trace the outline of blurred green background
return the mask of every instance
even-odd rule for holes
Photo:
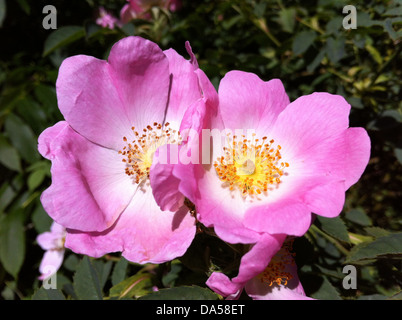
[[[106,60],[111,46],[121,38],[131,35],[139,35],[157,42],[163,50],[171,47],[188,59],[183,43],[189,40],[200,65],[216,87],[226,72],[236,69],[255,73],[264,80],[281,79],[291,100],[316,91],[323,91],[344,96],[351,105],[350,126],[364,127],[369,133],[372,143],[371,159],[360,181],[347,192],[345,208],[338,219],[317,219],[307,234],[295,241],[294,247],[300,278],[307,294],[319,299],[402,299],[402,110],[401,93],[402,1],[376,1],[306,0],[302,1],[260,0],[221,0],[183,1],[180,9],[174,12],[157,7],[151,8],[148,19],[137,19],[114,29],[103,28],[95,23],[99,7],[103,6],[117,17],[125,1],[88,0],[84,1],[0,0],[0,176],[0,299],[85,299],[90,297],[91,286],[99,299],[153,297],[217,298],[204,288],[208,274],[214,270],[233,272],[239,257],[224,244],[206,234],[199,234],[185,256],[170,263],[143,266],[130,263],[115,253],[96,260],[83,257],[67,250],[64,263],[58,273],[58,290],[52,293],[39,290],[41,285],[38,268],[44,252],[36,242],[37,234],[48,231],[51,221],[39,202],[40,193],[50,185],[50,162],[42,158],[37,151],[37,139],[42,130],[63,119],[57,107],[55,84],[60,64],[67,56],[84,53]],[[46,30],[42,27],[43,7],[50,4],[57,8],[57,30]],[[341,285],[345,275],[342,270],[349,263],[357,268],[357,288],[347,290]],[[344,29],[342,23],[347,14],[341,13],[344,5],[355,5],[357,13],[357,29]],[[89,289],[81,288],[74,280],[92,271]],[[162,290],[152,296],[153,285]]]

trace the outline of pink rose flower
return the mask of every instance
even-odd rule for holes
[[[139,37],[129,37],[117,42],[112,48],[107,62],[93,57],[81,55],[68,58],[61,65],[56,85],[59,108],[65,119],[44,131],[39,138],[39,152],[51,162],[52,184],[41,196],[42,204],[49,215],[60,224],[67,228],[65,246],[77,253],[98,257],[110,252],[121,252],[126,259],[140,263],[160,263],[171,260],[185,253],[195,234],[195,221],[184,204],[184,197],[175,187],[174,180],[167,193],[152,187],[155,176],[160,182],[173,166],[153,161],[160,149],[178,144],[177,131],[186,127],[191,120],[186,114],[188,107],[204,99],[199,80],[200,71],[192,53],[191,61],[186,60],[171,49],[163,51],[154,43]],[[160,207],[154,199],[161,193],[165,195]]]
[[[325,93],[315,93],[301,97],[290,103],[281,81],[275,79],[264,83],[256,74],[231,70],[221,81],[218,92],[219,101],[204,110],[203,127],[217,130],[218,136],[210,144],[210,136],[202,137],[203,164],[179,165],[174,170],[175,177],[180,180],[179,187],[183,194],[196,206],[199,221],[208,227],[213,227],[219,238],[231,243],[257,243],[262,233],[302,236],[312,223],[312,213],[326,217],[335,217],[341,212],[345,199],[345,191],[359,180],[368,162],[370,154],[370,140],[364,128],[349,128],[349,118],[350,106],[342,96]]]
[[[128,0],[129,3],[125,4],[120,11],[120,20],[122,24],[125,24],[134,19],[143,17],[144,10],[137,2],[139,1],[132,1]]]
[[[38,235],[36,240],[41,248],[46,251],[40,264],[39,269],[41,276],[38,278],[41,280],[47,279],[56,273],[62,264],[64,257],[65,249],[64,244],[65,240],[66,232],[65,228],[55,222],[53,222],[50,229],[50,232],[45,232]]]
[[[254,245],[249,252],[242,257],[238,275],[234,278],[230,280],[225,274],[217,272],[212,273],[207,281],[207,285],[214,291],[230,300],[238,299],[244,289],[250,298],[256,300],[309,300],[312,298],[307,297],[299,280],[297,272],[297,267],[294,261],[294,253],[292,253],[292,241],[285,241],[281,248],[282,238],[265,235],[260,242]]]
[[[115,17],[110,13],[107,11],[102,7],[100,7],[99,10],[99,16],[96,20],[96,23],[101,26],[105,28],[114,29],[116,25],[117,26],[121,27],[121,22]]]
[[[133,19],[141,18],[143,19],[150,20],[151,16],[148,11],[153,7],[158,7],[166,9],[172,12],[178,11],[181,7],[181,0],[126,0],[129,2],[125,5],[124,5],[120,12],[120,20],[124,25],[128,22]]]
[[[165,1],[166,4],[164,5],[172,12],[174,12],[180,9],[182,5],[182,2],[179,0],[168,0],[170,1]]]

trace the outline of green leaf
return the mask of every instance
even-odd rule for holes
[[[265,13],[267,5],[267,3],[261,2],[260,3],[256,3],[253,9],[253,13],[259,18],[263,17]]]
[[[65,297],[61,291],[57,289],[46,289],[42,287],[41,287],[34,293],[31,299],[34,300],[65,300]]]
[[[375,61],[380,65],[384,64],[383,63],[383,58],[380,52],[373,46],[369,44],[367,44],[366,43],[365,48],[370,54]]]
[[[363,243],[363,242],[372,241],[373,239],[371,236],[363,235],[355,233],[349,232],[348,232],[351,244],[356,245]]]
[[[402,148],[395,148],[394,151],[395,156],[400,164],[402,164]]]
[[[118,284],[114,286],[110,290],[110,297],[117,297],[120,299],[127,298],[140,297],[145,295],[151,291],[152,283],[151,279],[153,274],[140,272],[133,276],[132,276]]]
[[[312,298],[322,300],[341,300],[341,298],[337,290],[336,289],[330,282],[326,277],[323,277],[323,281],[319,289],[311,295]]]
[[[388,298],[387,300],[402,300],[402,291],[401,291],[397,293]]]
[[[86,256],[84,256],[80,263],[74,276],[74,282],[73,284],[75,292],[79,300],[101,300],[102,296],[101,287],[99,277],[89,258]]]
[[[25,234],[23,222],[24,222],[24,215],[22,209],[18,209],[0,217],[0,260],[6,271],[16,278],[24,261],[25,253]]]
[[[313,31],[303,31],[296,35],[296,36],[293,41],[292,48],[293,54],[298,55],[304,53],[311,45],[316,37],[316,33]]]
[[[345,213],[345,218],[350,221],[360,225],[363,226],[370,226],[372,223],[371,219],[369,218],[365,212],[359,209],[353,209]]]
[[[295,18],[296,14],[296,10],[293,8],[283,8],[279,13],[279,22],[282,26],[284,31],[291,33],[293,32],[295,24],[296,19]]]
[[[37,139],[31,128],[20,119],[20,118],[13,114],[7,116],[5,123],[5,129],[10,140],[13,146],[18,150],[19,154],[23,159],[29,163],[33,163],[40,158],[40,156],[37,150]]]
[[[181,272],[183,268],[181,263],[174,263],[174,260],[171,264],[170,271],[162,276],[162,284],[166,287],[172,287],[175,285],[175,281],[180,278],[180,272]]]
[[[115,265],[112,274],[112,276],[111,280],[113,285],[116,285],[124,280],[126,276],[128,264],[128,261],[124,258],[122,257]]]
[[[330,218],[326,218],[321,216],[317,216],[317,219],[319,223],[321,230],[322,230],[331,236],[339,240],[344,241],[349,243],[350,241],[347,229],[344,223],[341,219],[340,217]]]
[[[15,291],[17,287],[16,282],[17,281],[6,281],[4,282],[5,286],[1,293],[1,297],[5,300],[15,300]]]
[[[307,71],[309,72],[313,72],[320,64],[324,58],[326,53],[326,52],[325,48],[324,48],[320,50],[320,51],[310,64],[307,67]]]
[[[32,129],[35,133],[39,133],[43,131],[49,125],[49,121],[47,118],[47,114],[44,109],[42,104],[40,104],[33,99],[29,95],[19,100],[16,104],[16,109],[15,107],[16,112],[22,119],[25,123],[29,124]]]
[[[0,28],[1,28],[6,15],[6,4],[5,0],[0,0]]]
[[[343,30],[342,25],[342,24],[344,17],[338,16],[340,17],[334,17],[330,19],[326,25],[326,34],[337,34],[341,31],[339,30]]]
[[[402,117],[398,110],[394,110],[390,109],[383,112],[379,115],[373,120],[368,123],[367,128],[367,129],[374,130],[389,130],[398,127],[402,122]]]
[[[244,18],[240,15],[232,17],[231,17],[222,21],[222,27],[227,30],[228,30],[239,23],[239,22]]]
[[[14,147],[10,145],[4,136],[0,136],[0,161],[3,165],[9,169],[14,171],[21,172],[21,163],[20,158],[18,153]]]
[[[65,46],[84,37],[85,35],[85,31],[83,27],[79,26],[64,26],[54,31],[49,35],[44,44],[43,56],[46,56],[58,48]]]
[[[384,30],[388,33],[392,40],[397,40],[398,36],[398,35],[395,31],[392,26],[392,20],[389,18],[387,18],[384,22]]]
[[[7,206],[11,203],[17,194],[17,193],[11,185],[6,182],[4,182],[0,188],[0,212],[4,211]]]
[[[376,238],[389,235],[390,233],[390,232],[382,228],[378,227],[367,227],[363,229],[370,235]]]
[[[55,89],[53,87],[41,84],[35,87],[34,92],[36,97],[41,104],[42,108],[44,107],[44,109],[48,112],[52,110],[57,109],[57,98]]]
[[[346,259],[346,263],[350,263],[368,259],[374,259],[380,257],[384,255],[393,255],[402,256],[402,233],[395,233],[380,237],[373,241],[360,244],[353,247]]]
[[[135,35],[136,29],[134,24],[132,23],[128,23],[124,25],[121,29],[127,36],[131,36]]]
[[[68,270],[73,271],[75,272],[81,261],[80,260],[76,254],[70,254],[63,262],[63,267]]]
[[[194,286],[184,286],[165,289],[160,290],[144,296],[140,297],[139,300],[216,300],[220,297],[209,289],[192,285]]]
[[[46,176],[46,171],[42,170],[39,170],[35,171],[28,176],[28,178],[27,182],[29,190],[32,191],[36,189],[44,180]]]
[[[332,63],[336,63],[344,57],[346,53],[345,50],[345,39],[341,37],[339,38],[334,39],[333,37],[329,37],[327,40],[326,46],[326,50],[328,58],[329,58]]]
[[[381,26],[383,26],[383,21],[377,20],[372,20],[370,16],[367,12],[363,12],[359,10],[358,9],[356,18],[357,20],[357,28],[362,27]]]
[[[53,221],[43,208],[42,204],[39,201],[31,216],[32,221],[37,232],[39,234],[50,230],[51,225]]]
[[[106,261],[106,262],[99,260],[94,260],[92,263],[94,268],[96,269],[98,276],[99,274],[99,278],[101,289],[102,289],[106,283],[106,282],[108,279],[113,263],[112,261]]]
[[[31,10],[30,6],[27,1],[28,0],[17,0],[18,3],[21,9],[28,15],[30,14]]]

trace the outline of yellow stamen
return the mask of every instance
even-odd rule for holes
[[[292,258],[296,255],[292,252],[291,253],[293,241],[291,240],[284,243],[283,247],[278,252],[271,260],[269,264],[265,270],[260,274],[256,277],[262,282],[266,283],[270,286],[275,284],[280,285],[287,285],[289,280],[293,279],[293,275],[290,272],[286,271],[286,266],[294,266],[294,259]]]
[[[154,153],[159,147],[165,144],[180,144],[181,140],[180,133],[170,128],[165,128],[170,125],[167,122],[164,126],[158,123],[154,122],[152,126],[148,125],[141,131],[144,133],[140,133],[133,127],[131,128],[135,137],[136,137],[133,141],[125,146],[118,153],[126,157],[121,160],[126,163],[125,173],[129,176],[132,176],[137,184],[140,183],[149,177],[150,168],[152,164]],[[123,141],[127,143],[127,138],[123,136]]]
[[[263,137],[261,140],[257,139],[248,140],[243,136],[238,140],[237,135],[230,138],[230,134],[228,135],[229,143],[229,147],[224,147],[224,156],[219,157],[214,163],[215,170],[220,180],[227,183],[230,190],[239,189],[244,197],[260,194],[267,191],[270,185],[277,185],[281,183],[281,177],[283,176],[285,168],[289,167],[288,162],[279,162],[282,158],[280,151],[283,148],[279,145],[275,148],[273,145],[274,141],[273,139],[266,143],[267,137]]]

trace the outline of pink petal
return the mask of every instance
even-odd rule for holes
[[[310,210],[315,213],[327,217],[335,217],[339,215],[343,208],[345,200],[345,185],[344,181],[336,181],[331,183],[320,185],[318,185],[307,192],[304,198],[304,201],[307,205]]]
[[[285,235],[280,235],[272,236],[268,234],[262,234],[257,243],[253,244],[248,252],[242,257],[239,269],[238,275],[230,280],[227,276],[221,273],[213,273],[207,281],[206,283],[212,290],[226,297],[229,296],[235,298],[239,296],[243,287],[252,279],[261,273],[267,266],[272,258],[280,249],[286,237]]]
[[[183,140],[181,145],[166,145],[159,147],[155,153],[153,162],[150,171],[150,181],[156,202],[160,205],[162,210],[173,210],[177,204],[182,203],[184,195],[194,192],[197,188],[196,180],[190,178],[194,173],[195,166],[194,163],[200,163],[199,154],[199,150],[198,131],[192,128],[198,129],[202,120],[202,113],[205,108],[205,104],[204,99],[200,99],[189,106],[180,126],[185,128],[180,130]]]
[[[188,42],[186,42],[186,47],[191,57],[190,61],[186,60],[171,49],[164,51],[169,61],[169,66],[172,78],[168,110],[167,108],[166,121],[174,128],[179,128],[183,142],[178,148],[173,145],[160,147],[158,152],[165,154],[165,163],[159,163],[154,160],[150,172],[150,180],[153,192],[156,200],[163,210],[171,210],[182,203],[183,195],[179,190],[180,184],[180,180],[173,173],[175,165],[182,164],[184,160],[186,164],[195,163],[199,163],[199,156],[198,152],[199,142],[199,131],[205,111],[205,98],[203,98],[198,73],[196,72],[198,65],[194,55]],[[190,179],[185,179],[185,185],[191,183]],[[176,155],[176,159],[171,158],[172,153]],[[175,152],[171,153],[172,148]]]
[[[42,193],[41,199],[44,209],[57,222],[65,227],[86,231],[101,231],[111,226],[128,204],[135,192],[136,188],[129,176],[125,175],[125,166],[120,155],[116,151],[104,148],[90,142],[78,134],[65,122],[60,122],[54,126],[44,131],[39,138],[39,149],[44,156],[52,160],[52,185]]]
[[[241,197],[235,197],[227,188],[223,188],[219,179],[213,169],[209,171],[195,172],[201,176],[196,176],[197,186],[197,191],[195,195],[195,202],[199,221],[208,227],[213,227],[218,236],[225,241],[232,243],[255,243],[260,237],[259,233],[253,230],[245,227],[243,223],[244,213],[246,212],[247,206]]]
[[[46,233],[39,234],[36,239],[36,240],[41,248],[44,250],[56,249],[56,243],[59,238],[59,236],[54,234],[55,233],[48,232],[44,232]]]
[[[163,52],[169,60],[169,68],[172,78],[169,100],[169,104],[166,116],[166,121],[170,123],[176,123],[175,127],[179,128],[184,114],[190,105],[202,97],[202,95],[194,65],[192,64],[181,56],[173,49],[170,49]]]
[[[342,131],[330,138],[316,144],[305,150],[291,156],[289,160],[291,167],[297,168],[298,175],[308,178],[313,177],[322,177],[323,180],[327,179],[344,182],[344,190],[346,190],[352,185],[357,182],[364,170],[369,160],[370,154],[370,140],[366,131],[362,128],[349,128]]]
[[[47,251],[46,251],[41,262],[39,269],[41,275],[38,279],[43,280],[55,274],[62,264],[64,258],[64,254],[65,250],[49,250]]]
[[[216,114],[217,110],[218,98],[216,90],[205,74],[200,69],[196,69],[194,72],[198,79],[198,85],[202,93],[197,100],[188,105],[184,113],[180,126],[180,132],[185,132],[189,133],[190,139],[185,139],[185,144],[181,145],[179,149],[180,154],[188,155],[191,160],[200,156],[202,151],[202,129],[210,127],[211,118],[211,114]],[[203,170],[201,166],[202,161],[199,157],[198,161],[183,164],[181,162],[174,166],[172,173],[174,177],[172,180],[179,179],[179,190],[182,194],[191,199],[195,199],[195,195],[198,191],[198,186],[195,177],[196,173]],[[187,49],[191,57],[190,63],[186,61],[186,68],[191,73],[191,68],[187,67],[191,63],[194,69],[196,66],[196,61],[192,53],[191,48],[187,45]],[[158,186],[152,181],[153,190],[157,190]],[[198,137],[199,138],[194,140],[190,137]],[[189,77],[193,80],[193,74]],[[160,202],[159,198],[157,201]]]
[[[55,222],[53,222],[50,229],[50,232],[46,232],[42,233],[37,236],[36,240],[41,248],[45,250],[56,249],[60,249],[64,247],[63,242],[64,244],[64,239],[66,232],[64,227]]]
[[[213,227],[218,236],[227,242],[236,243],[251,243],[255,242],[260,238],[260,234],[253,229],[245,227],[243,220],[249,204],[243,200],[241,196],[231,192],[228,188],[223,188],[222,184],[211,165],[203,165],[193,166],[193,171],[190,170],[191,166],[179,166],[175,167],[174,172],[178,177],[187,177],[187,185],[184,178],[181,178],[180,191],[188,197],[197,207],[198,218],[200,222],[209,227]]]
[[[369,161],[370,157],[371,142],[366,130],[362,128],[349,128],[346,132],[346,143],[347,147],[345,153],[348,156],[344,164],[345,166],[346,177],[345,184],[345,189],[347,189],[358,181],[363,173]]]
[[[195,178],[195,170],[202,171],[201,164],[203,159],[199,159],[198,164],[191,163],[187,164],[179,163],[173,167],[172,173],[179,181],[178,187],[181,193],[187,197],[187,198],[194,199],[198,189],[197,182]],[[200,138],[206,110],[206,104],[205,99],[200,99],[188,107],[181,124],[181,130],[190,132],[190,130],[196,133]],[[187,154],[196,148],[198,148],[198,156],[200,155],[202,142],[199,138],[197,146],[185,144],[179,147],[180,152]]]
[[[132,262],[143,263],[162,263],[171,260],[184,254],[191,242],[195,234],[195,225],[194,220],[188,212],[188,209],[184,206],[175,212],[165,211],[161,211],[154,199],[149,186],[143,186],[136,193],[130,204],[113,226],[104,232],[96,233],[84,233],[72,230],[68,230],[65,246],[77,253],[85,254],[94,257],[100,257],[105,254],[111,252],[117,252],[121,251],[123,256]]]
[[[296,157],[297,155],[309,152],[309,148],[321,143],[331,144],[331,139],[337,136],[348,128],[350,106],[343,97],[326,93],[313,93],[313,94],[301,97],[288,105],[285,109],[278,117],[273,127],[269,132],[270,137],[282,146],[283,151]]]
[[[120,20],[123,25],[127,23],[136,18],[140,12],[136,12],[131,6],[131,5],[127,3],[128,4],[124,5],[120,11]]]
[[[282,259],[286,259],[287,264],[284,267],[284,271],[290,273],[293,277],[287,281],[286,285],[282,283],[279,285],[275,283],[270,286],[257,277],[255,277],[246,283],[245,288],[248,295],[255,300],[308,300],[312,299],[306,296],[303,288],[298,276],[297,267],[292,256],[291,256],[289,252],[284,256],[281,256]]]
[[[244,224],[245,226],[257,232],[267,232],[271,234],[277,234],[284,233],[290,235],[301,236],[307,231],[310,226],[312,217],[311,216],[311,212],[304,203],[299,200],[290,198],[285,198],[280,201],[275,202],[261,206],[250,207],[245,215]]]
[[[122,147],[122,139],[125,135],[130,141],[132,132],[130,127],[135,126],[139,131],[154,122],[162,122],[168,99],[169,81],[168,61],[160,48],[155,44],[139,37],[127,37],[115,44],[111,49],[108,62],[91,57],[81,55],[68,58],[62,63],[56,85],[59,108],[67,122],[77,131],[88,139],[100,145],[118,150]]]
[[[235,282],[245,283],[259,274],[266,268],[272,258],[281,248],[286,236],[285,234],[278,234],[273,236],[269,234],[262,234],[259,239],[257,243],[253,245],[247,253],[242,257],[238,275],[231,280]]]
[[[156,122],[162,122],[167,106],[170,82],[169,65],[168,60],[163,52],[155,43],[140,37],[127,37],[116,43],[112,48],[108,59],[115,85],[118,91],[123,104],[126,108],[128,117],[133,125],[140,130]]]
[[[189,41],[186,41],[185,43],[185,47],[187,51],[190,56],[190,62],[194,67],[196,69],[200,68],[197,60],[192,50],[192,48]]]
[[[300,236],[304,234],[310,226],[313,212],[320,215],[331,217],[337,216],[341,211],[345,202],[344,182],[340,176],[337,180],[323,175],[304,175],[300,173],[290,171],[289,177],[283,176],[283,180],[277,189],[272,190],[267,196],[260,201],[256,201],[254,205],[249,205],[245,214],[243,223],[246,227],[258,232],[267,232],[271,234],[284,233],[289,235]]]
[[[181,0],[168,0],[167,2],[169,6],[169,10],[172,12],[174,12],[180,9],[182,5],[182,4]]]
[[[50,229],[53,234],[57,235],[62,237],[65,236],[65,227],[61,225],[54,221],[52,224]]]
[[[263,134],[275,121],[278,116],[289,103],[289,99],[280,80],[276,79],[266,82],[262,81],[259,77],[254,74],[240,71],[232,71],[227,73],[220,83],[219,90],[220,110],[225,127],[232,130],[239,129],[254,129],[257,134]]]
[[[144,11],[144,8],[141,7],[141,0],[128,0],[130,6],[132,10],[136,12],[136,13],[140,13]]]
[[[164,145],[159,148],[155,153],[154,158],[152,165],[150,169],[150,182],[155,200],[163,211],[169,210],[174,211],[178,210],[178,208],[182,206],[184,202],[184,198],[183,194],[179,190],[180,180],[173,175],[173,171],[175,164],[161,163],[156,160],[160,153],[164,153],[166,157],[166,161],[170,159],[170,145]]]
[[[243,285],[239,283],[235,283],[230,280],[225,274],[218,272],[213,272],[208,279],[206,283],[207,286],[217,293],[224,297],[230,297],[233,299],[237,299],[240,295],[242,291],[243,287]]]

